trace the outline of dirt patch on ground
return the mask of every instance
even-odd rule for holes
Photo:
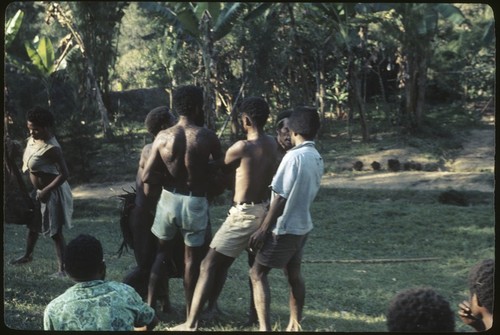
[[[469,191],[494,192],[495,180],[494,176],[495,156],[495,128],[471,130],[462,142],[462,148],[455,159],[441,163],[442,170],[428,172],[422,171],[404,171],[396,172],[365,170],[367,171],[347,171],[343,173],[331,173],[324,176],[321,183],[325,186],[339,188],[411,189],[416,190],[445,190],[449,189]],[[108,183],[104,184],[91,183],[77,186],[72,189],[75,199],[110,199],[133,189],[135,176],[131,176],[131,182]],[[358,160],[370,163],[375,160],[383,162],[393,158],[402,162],[415,160],[417,156],[421,160],[420,153],[412,147],[408,149],[391,149],[377,152],[373,154],[356,157],[353,161]]]
[[[437,190],[451,189],[469,191],[493,192],[495,184],[494,172],[495,164],[495,132],[494,128],[471,130],[462,140],[462,148],[454,158],[448,161],[434,162],[438,171],[405,171],[395,172],[366,170],[360,171],[350,171],[342,173],[332,173],[324,176],[322,182],[326,186],[341,188],[361,188],[394,189]],[[431,164],[431,162],[423,162],[419,152],[413,148],[401,149],[384,150],[373,154],[355,157],[353,161],[359,160],[367,165],[374,161],[386,162],[390,159],[397,159],[401,162],[414,161]]]

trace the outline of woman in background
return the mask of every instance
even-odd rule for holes
[[[53,133],[54,118],[51,112],[41,107],[36,107],[27,112],[27,127],[30,133],[23,157],[23,172],[29,171],[29,177],[36,193],[35,198],[40,204],[41,220],[35,220],[27,224],[28,228],[26,251],[24,255],[12,261],[11,264],[24,264],[32,261],[33,251],[40,234],[51,237],[55,244],[58,266],[58,271],[52,276],[59,277],[66,276],[64,269],[63,256],[65,245],[63,233],[63,226],[71,228],[71,219],[73,211],[73,200],[71,190],[67,181],[69,173],[61,148]]]

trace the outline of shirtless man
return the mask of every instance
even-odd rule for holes
[[[135,185],[136,189],[135,206],[131,209],[129,223],[132,236],[134,254],[137,265],[137,267],[133,270],[124,278],[123,282],[131,286],[143,297],[147,296],[149,276],[156,253],[157,243],[156,238],[151,232],[151,227],[153,223],[157,203],[161,193],[162,185],[158,184],[147,184],[142,182],[142,176],[145,165],[150,155],[152,143],[148,143],[142,149],[137,172]],[[161,106],[155,108],[148,113],[145,120],[145,125],[149,133],[153,136],[153,140],[159,132],[172,126],[176,123],[176,119],[167,106]],[[163,307],[165,311],[169,311],[168,293]]]
[[[151,230],[158,239],[158,250],[152,267],[149,281],[147,302],[151,306],[155,300],[155,291],[157,282],[165,277],[165,268],[163,264],[171,260],[175,235],[179,230],[183,237],[185,246],[184,265],[184,282],[186,307],[189,312],[194,290],[199,273],[199,266],[204,254],[203,246],[205,239],[208,222],[208,204],[207,195],[209,180],[209,160],[222,160],[222,154],[220,142],[215,133],[196,124],[203,118],[203,94],[201,89],[195,86],[189,85],[177,88],[173,95],[173,108],[179,115],[179,119],[176,125],[158,133],[152,147],[150,156],[144,168],[142,179],[143,183],[169,185],[163,189],[157,206],[154,222]]]
[[[235,260],[247,246],[250,235],[256,231],[265,215],[269,201],[269,185],[275,170],[277,150],[277,144],[274,138],[265,134],[263,128],[269,114],[269,108],[265,100],[255,97],[250,97],[242,101],[239,109],[243,128],[247,135],[247,139],[238,141],[227,150],[224,161],[226,168],[232,169],[236,168],[233,204],[226,220],[214,236],[207,255],[202,262],[199,277],[194,294],[192,305],[185,323],[173,328],[172,330],[197,330],[198,322],[203,306],[208,299],[211,293],[219,296],[229,268]]]
[[[275,121],[276,139],[277,144],[276,169],[277,169],[287,151],[293,147],[291,140],[289,128],[289,118],[293,110],[289,109],[288,110],[284,110],[279,113],[278,114]],[[253,288],[250,277],[249,279],[250,295],[250,302],[249,306],[248,319],[244,326],[250,326],[258,322],[257,314],[253,298]],[[255,260],[255,252],[248,252],[248,263],[250,268],[252,267]]]

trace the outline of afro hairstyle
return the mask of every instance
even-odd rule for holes
[[[26,114],[26,118],[27,120],[35,125],[42,127],[53,127],[55,122],[54,116],[53,115],[49,110],[42,107],[37,106],[29,110]]]
[[[263,98],[257,97],[249,97],[244,99],[241,103],[238,108],[239,113],[243,114],[244,113],[251,118],[253,122],[255,122],[258,127],[262,128],[265,124],[270,113],[269,106],[267,102]]]
[[[203,107],[203,91],[200,87],[192,85],[187,85],[178,87],[174,90],[172,99],[174,111],[180,115],[187,116],[196,116],[198,109]]]
[[[92,236],[87,234],[81,234],[68,243],[65,250],[64,257],[65,270],[69,276],[76,280],[85,280],[93,277],[101,268],[103,261],[103,251],[102,246],[99,240]]]
[[[453,332],[455,327],[455,315],[446,299],[431,288],[411,288],[397,294],[390,303],[387,313],[387,327],[390,332],[404,332],[408,331],[419,332],[440,332],[442,331]]]
[[[175,116],[172,114],[167,106],[160,106],[151,110],[147,115],[145,121],[145,125],[149,133],[155,136],[162,130],[172,126],[175,124],[176,120]]]
[[[468,279],[468,283],[471,294],[476,294],[479,305],[484,307],[491,313],[493,313],[494,281],[494,275],[495,261],[492,259],[487,259],[478,263],[471,268]]]

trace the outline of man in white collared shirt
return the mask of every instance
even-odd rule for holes
[[[253,288],[255,304],[258,316],[260,331],[271,331],[270,312],[270,291],[267,276],[271,268],[285,268],[291,290],[290,299],[290,320],[286,331],[299,331],[305,295],[305,284],[301,274],[301,261],[304,247],[308,234],[313,227],[310,211],[311,204],[318,192],[324,169],[323,159],[315,148],[314,140],[320,125],[319,116],[315,109],[304,107],[299,107],[294,109],[289,119],[289,125],[292,142],[295,146],[286,153],[271,183],[272,195],[270,208],[261,226],[251,237],[249,243],[250,248],[258,251],[255,262],[250,272]]]

